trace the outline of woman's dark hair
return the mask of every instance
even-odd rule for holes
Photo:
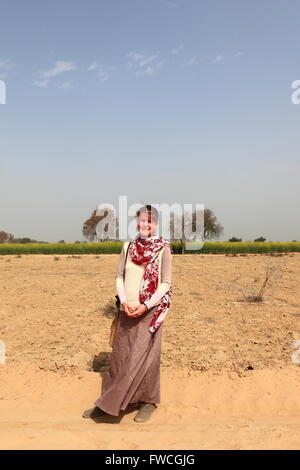
[[[154,222],[158,222],[159,216],[158,212],[156,208],[150,205],[146,205],[142,207],[136,212],[136,218],[137,218],[143,213],[148,213],[148,217],[150,214],[150,219],[156,221]]]

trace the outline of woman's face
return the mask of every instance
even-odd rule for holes
[[[147,238],[152,236],[157,226],[157,222],[153,218],[151,221],[151,214],[147,213],[143,213],[138,217],[137,224],[139,233],[143,236]]]

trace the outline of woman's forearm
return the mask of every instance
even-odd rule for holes
[[[122,304],[127,301],[126,293],[125,291],[123,278],[119,277],[117,277],[116,280],[116,284],[117,294],[119,297],[121,304]]]
[[[119,265],[116,274],[116,285],[117,295],[119,296],[121,304],[122,304],[127,301],[124,285],[125,266],[125,262],[126,256],[124,250],[124,245],[123,245],[120,257]]]
[[[148,310],[157,305],[158,305],[161,299],[166,293],[169,290],[170,286],[168,283],[161,283],[158,287],[154,294],[152,295],[150,299],[144,302],[145,305],[147,306]]]

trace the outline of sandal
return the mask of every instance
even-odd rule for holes
[[[151,415],[156,408],[156,405],[151,403],[145,403],[141,405],[139,410],[137,414],[134,419],[134,421],[139,422],[143,422],[148,421]]]
[[[83,418],[95,418],[100,417],[106,415],[106,414],[103,410],[98,407],[95,407],[84,411],[82,415]]]

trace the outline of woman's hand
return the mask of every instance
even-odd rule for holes
[[[126,314],[129,316],[134,312],[137,307],[132,307],[128,302],[124,302],[122,305],[123,309],[124,309]]]
[[[144,312],[148,310],[146,306],[147,305],[142,304],[138,305],[140,306],[134,307],[134,311],[129,313],[128,316],[132,317],[133,318],[138,317],[144,313]]]

